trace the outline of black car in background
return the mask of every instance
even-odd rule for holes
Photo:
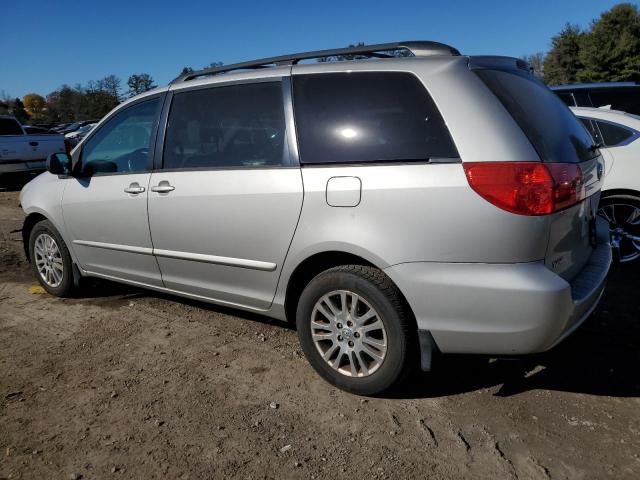
[[[605,82],[603,83],[592,83],[574,84],[555,86],[550,87],[568,106],[591,107],[599,107],[608,106],[612,109],[640,115],[640,84],[633,82]]]

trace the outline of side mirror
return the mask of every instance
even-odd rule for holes
[[[46,163],[46,170],[55,175],[69,175],[71,171],[71,157],[66,153],[53,153],[48,156]]]

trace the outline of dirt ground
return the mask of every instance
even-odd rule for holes
[[[362,398],[334,389],[313,372],[300,351],[295,332],[286,325],[261,317],[103,282],[86,290],[81,298],[63,299],[28,292],[36,283],[23,256],[20,232],[22,212],[18,207],[18,185],[8,185],[0,195],[0,478],[60,479],[145,478],[316,478],[635,479],[640,477],[640,267],[614,270],[601,305],[584,326],[557,348],[542,355],[515,360],[460,357],[439,357],[433,373],[416,375],[406,386],[387,398]]]

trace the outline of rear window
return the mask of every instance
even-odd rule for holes
[[[457,158],[458,154],[449,133],[439,112],[425,88],[414,75],[398,72],[354,72],[304,75],[294,76],[294,102],[296,122],[300,143],[300,160],[304,164],[349,163],[399,161],[427,161],[434,158]]]
[[[9,118],[0,118],[0,135],[23,135],[23,132],[20,126],[16,120]]]
[[[508,70],[479,69],[474,71],[478,76],[500,101],[523,131],[537,152],[543,162],[577,163],[594,158],[598,151],[592,147],[593,141],[586,129],[561,100],[543,84],[524,71]]]

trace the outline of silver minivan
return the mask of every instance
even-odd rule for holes
[[[98,277],[295,321],[302,349],[319,374],[337,387],[360,394],[376,394],[394,386],[416,365],[428,371],[435,352],[510,355],[545,351],[561,341],[591,313],[601,296],[611,259],[606,222],[595,218],[603,172],[601,156],[590,135],[565,105],[530,73],[529,65],[515,58],[463,56],[453,47],[433,42],[404,42],[289,55],[187,73],[164,87],[139,95],[116,107],[68,156],[51,155],[47,171],[24,187],[20,200],[26,215],[23,232],[25,248],[39,282],[52,295],[69,296],[83,277]],[[329,57],[356,58],[344,61],[312,61]]]

